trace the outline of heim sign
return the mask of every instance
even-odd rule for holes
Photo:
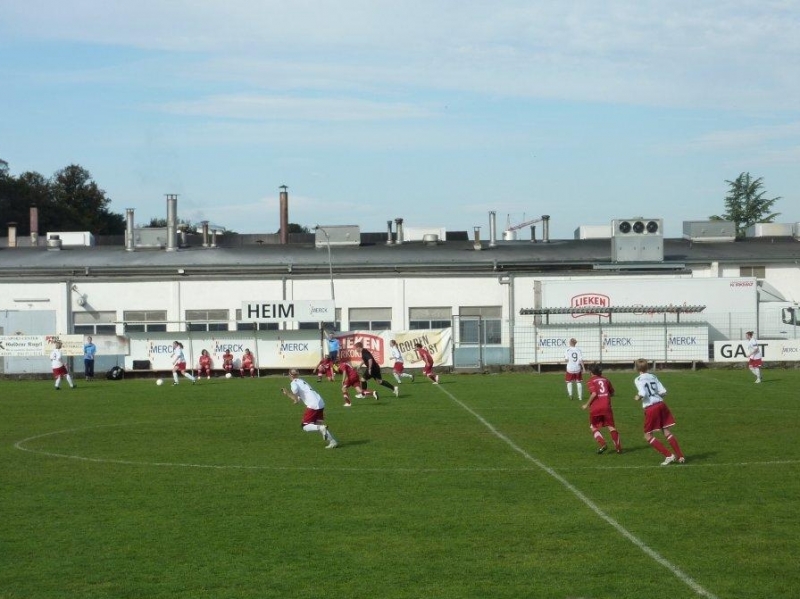
[[[287,321],[310,322],[335,322],[335,306],[333,300],[305,300],[283,301],[260,301],[256,300],[243,302],[241,310],[242,315],[240,320],[254,322],[283,322]]]

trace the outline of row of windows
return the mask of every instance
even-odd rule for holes
[[[465,307],[460,310],[458,328],[462,342],[479,342],[498,345],[501,341],[501,308],[497,306],[487,307]],[[392,328],[391,308],[351,308],[349,312],[349,329],[354,330],[386,330]],[[116,334],[116,312],[80,312],[74,314],[74,333],[79,334]],[[123,316],[125,332],[167,332],[167,311],[124,311]],[[188,331],[230,331],[228,320],[229,310],[187,310],[185,316]],[[452,325],[451,308],[410,308],[409,313],[409,329],[414,330],[446,328]],[[236,331],[279,330],[279,323],[240,322],[242,310],[236,309]],[[299,322],[298,329],[319,329],[319,322]],[[325,325],[340,331],[341,311],[336,309],[336,322]]]

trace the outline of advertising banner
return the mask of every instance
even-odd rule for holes
[[[800,361],[800,340],[768,340],[759,342],[762,354],[762,361],[769,362]],[[743,340],[739,341],[718,341],[714,343],[714,362],[741,362],[745,364],[748,360],[747,349],[748,341]]]

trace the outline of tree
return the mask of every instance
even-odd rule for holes
[[[70,165],[55,173],[51,183],[51,191],[54,205],[61,214],[61,222],[62,230],[88,230],[97,235],[125,233],[125,220],[123,215],[112,213],[108,210],[110,200],[91,178],[90,173],[85,169],[77,165]]]
[[[766,192],[763,188],[763,178],[752,179],[749,172],[742,172],[735,181],[726,180],[729,190],[725,200],[726,211],[724,214],[711,216],[710,220],[726,220],[735,222],[737,239],[744,237],[746,229],[753,224],[762,222],[767,223],[773,222],[780,213],[771,212],[773,205],[782,197],[777,197],[770,199],[765,198]]]
[[[302,226],[296,223],[288,223],[288,234],[310,233],[310,229],[306,226]],[[275,233],[280,234],[280,229]]]

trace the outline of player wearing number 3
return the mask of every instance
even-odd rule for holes
[[[581,406],[583,410],[590,409],[590,429],[599,446],[596,453],[601,454],[606,451],[607,445],[600,428],[608,428],[617,453],[622,452],[619,434],[615,427],[611,401],[615,391],[610,381],[602,376],[602,368],[598,365],[594,365],[590,371],[592,375],[587,384],[587,389],[590,394],[587,402]]]
[[[635,380],[637,394],[634,399],[641,402],[644,409],[644,438],[655,450],[662,454],[665,458],[661,465],[665,466],[674,462],[685,463],[685,458],[679,446],[677,438],[671,433],[671,428],[675,423],[674,418],[663,399],[667,392],[665,388],[655,375],[649,373],[648,360],[640,359],[636,361],[637,370],[640,374]],[[652,433],[661,431],[673,451],[668,450]]]

